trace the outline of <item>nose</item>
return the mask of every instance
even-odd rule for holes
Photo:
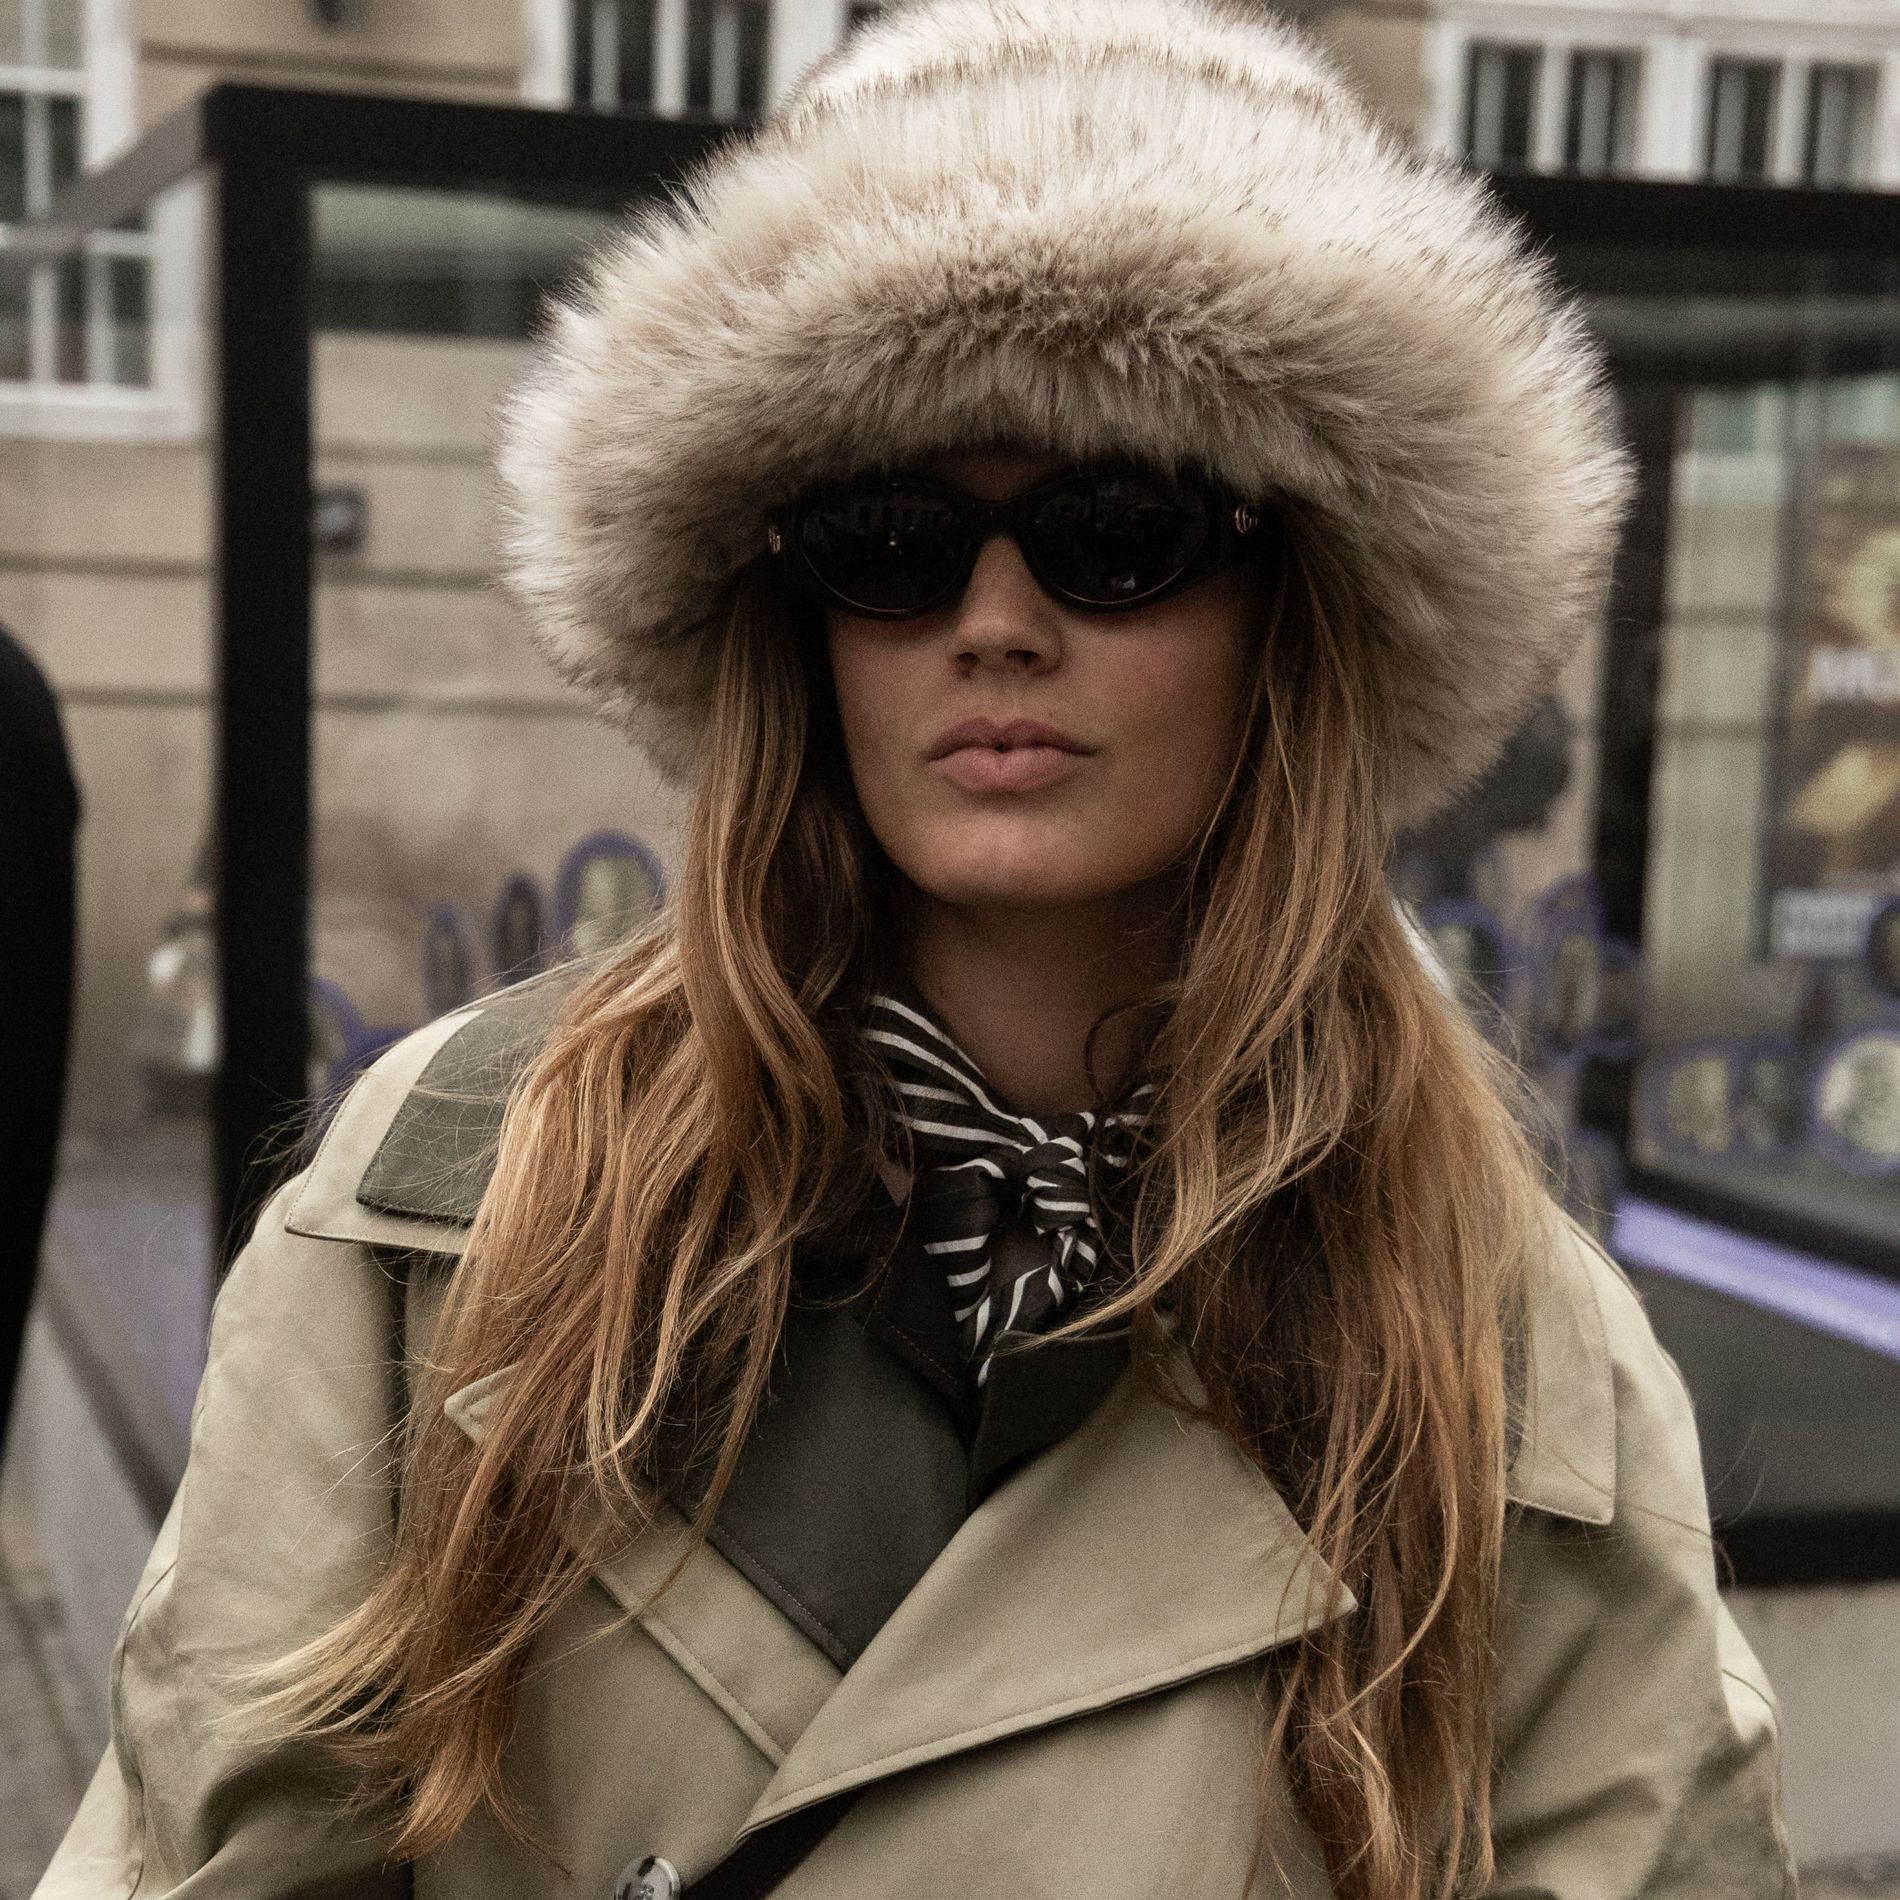
[[[957,664],[965,674],[991,669],[1017,674],[1039,674],[1052,670],[1062,658],[1062,628],[1058,607],[1036,583],[1013,539],[998,531],[984,545],[952,619],[950,635]]]

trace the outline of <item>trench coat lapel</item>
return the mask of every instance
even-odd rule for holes
[[[1245,1662],[1357,1607],[1347,1588],[1333,1580],[1275,1489],[1213,1429],[1160,1403],[1131,1369],[1086,1424],[1010,1477],[973,1512],[852,1666],[843,1673],[712,1548],[701,1546],[663,1596],[653,1598],[682,1549],[683,1525],[672,1514],[596,1569],[597,1579],[757,1746],[776,1771],[744,1824],[747,1833],[849,1790]],[[1615,1500],[1614,1412],[1607,1345],[1583,1258],[1586,1237],[1557,1234],[1549,1286],[1536,1308],[1529,1416],[1508,1489],[1514,1502],[1588,1524],[1608,1522]],[[510,1375],[505,1369],[451,1397],[448,1410],[475,1436],[488,1398]],[[1184,1354],[1173,1373],[1195,1391]]]
[[[689,1542],[686,1521],[671,1505],[663,1505],[650,1526],[593,1567],[593,1578],[776,1767],[840,1683],[839,1669],[709,1544],[701,1543],[679,1567]],[[448,1417],[470,1437],[480,1441],[490,1406],[513,1374],[505,1368],[451,1394],[444,1407]],[[575,1549],[599,1548],[588,1524],[576,1520],[567,1527],[569,1541]]]
[[[1161,1405],[1130,1371],[1084,1426],[1017,1472],[977,1508],[845,1674],[721,1556],[703,1544],[657,1601],[684,1545],[684,1522],[673,1512],[596,1568],[596,1579],[759,1749],[777,1771],[745,1823],[749,1832],[834,1795],[958,1753],[1131,1699],[1262,1654],[1357,1606],[1343,1585],[1335,1586],[1279,1495],[1216,1432]],[[1588,1524],[1609,1522],[1615,1507],[1614,1422],[1607,1345],[1574,1239],[1555,1254],[1560,1297],[1540,1306],[1528,1427],[1508,1487],[1514,1502]],[[451,1396],[447,1409],[462,1429],[479,1438],[487,1405],[511,1373],[505,1369]]]
[[[1214,1431],[1153,1399],[1131,1371],[1084,1426],[1006,1481],[968,1519],[854,1665],[843,1674],[712,1548],[702,1545],[666,1591],[654,1599],[684,1546],[684,1523],[672,1512],[596,1568],[595,1578],[777,1767],[777,1773],[746,1822],[747,1832],[833,1795],[932,1761],[1150,1693],[1254,1657],[1355,1606],[1350,1593],[1330,1580],[1276,1491]],[[505,1369],[451,1396],[446,1409],[463,1430],[479,1438],[489,1404],[511,1373]]]
[[[1358,1607],[1345,1585],[1332,1577],[1274,1487],[1215,1430],[1160,1403],[1130,1370],[1086,1424],[1024,1467],[978,1507],[812,1717],[746,1821],[748,1833],[834,1795],[985,1744],[1113,1705],[1258,1656]],[[1608,1345],[1585,1254],[1602,1252],[1569,1217],[1557,1219],[1534,1309],[1525,1424],[1506,1487],[1512,1503],[1599,1527],[1614,1519],[1615,1409]],[[1200,1390],[1185,1353],[1177,1351],[1170,1373],[1190,1395]]]
[[[747,1819],[748,1832],[833,1795],[954,1754],[1128,1700],[1246,1660],[1354,1607],[1350,1593],[1330,1580],[1277,1493],[1215,1431],[1159,1403],[1130,1372],[1084,1426],[1013,1476],[979,1506],[814,1716]]]

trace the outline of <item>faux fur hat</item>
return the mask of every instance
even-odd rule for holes
[[[763,127],[701,163],[677,198],[645,208],[554,315],[538,361],[507,412],[501,467],[509,511],[508,578],[552,660],[677,779],[690,772],[734,576],[765,552],[767,512],[819,479],[1008,439],[1069,459],[1116,452],[1202,466],[1245,494],[1301,496],[1349,565],[1403,735],[1386,783],[1395,822],[1422,822],[1482,771],[1600,614],[1628,477],[1598,356],[1582,321],[1480,180],[1378,126],[1297,30],[1244,0],[908,0],[863,27],[812,69]]]

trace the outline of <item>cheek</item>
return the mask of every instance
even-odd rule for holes
[[[1226,784],[1239,736],[1250,661],[1239,639],[1204,637],[1152,643],[1142,654],[1130,653],[1118,669],[1112,697],[1121,711],[1121,748],[1115,780],[1119,823],[1132,828],[1152,850],[1163,848],[1162,833],[1175,854],[1187,848],[1212,819]]]
[[[902,669],[893,666],[894,653],[890,643],[881,643],[845,634],[833,634],[829,641],[831,673],[841,726],[854,756],[861,743],[874,743],[893,720],[893,699],[903,691]]]
[[[850,772],[868,821],[888,851],[892,844],[885,831],[901,821],[907,804],[916,801],[915,733],[929,711],[930,680],[935,676],[921,648],[882,628],[867,636],[847,626],[830,632],[828,643],[834,692]]]

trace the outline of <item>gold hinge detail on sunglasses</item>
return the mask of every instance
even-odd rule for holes
[[[1237,532],[1244,535],[1250,532],[1258,525],[1259,515],[1253,507],[1245,503],[1236,508],[1234,515],[1234,525]]]
[[[783,542],[780,529],[774,524],[768,528],[768,547],[770,552],[776,555],[782,551]]]

